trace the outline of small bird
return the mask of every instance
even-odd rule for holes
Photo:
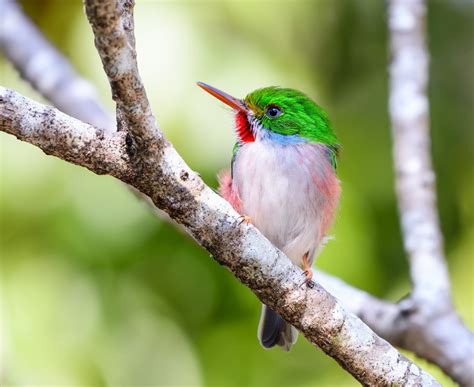
[[[313,258],[320,250],[333,220],[340,196],[340,185],[336,172],[339,143],[324,110],[303,93],[293,89],[272,86],[255,90],[242,99],[238,99],[205,83],[197,82],[200,87],[232,108],[235,114],[235,129],[237,141],[234,147],[230,171],[224,171],[220,176],[220,193],[242,217],[244,221],[250,222],[262,232],[272,243],[289,257],[293,264],[302,268],[305,276],[305,283],[311,283]],[[298,330],[285,322],[282,317],[263,304],[258,331],[258,339],[264,348],[279,346],[287,352],[296,341]]]

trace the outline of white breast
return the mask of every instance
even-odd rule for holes
[[[326,199],[323,193],[318,190],[315,180],[319,178],[324,179],[322,175],[327,169],[328,161],[323,147],[317,144],[307,144],[283,145],[270,141],[257,141],[242,145],[237,154],[233,168],[233,189],[237,191],[242,203],[242,213],[249,216],[256,227],[271,241],[287,255],[294,263],[299,265],[304,254],[309,251],[311,258],[323,236],[320,235],[321,211]]]

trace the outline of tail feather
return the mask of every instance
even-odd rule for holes
[[[261,344],[266,349],[274,347],[276,345],[280,346],[285,351],[289,351],[294,343],[296,343],[298,331],[292,326],[284,321],[281,316],[265,305],[262,305],[262,310],[258,332],[258,337]]]

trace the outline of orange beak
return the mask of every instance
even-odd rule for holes
[[[247,109],[242,101],[234,97],[209,85],[202,82],[197,82],[197,85],[212,95],[232,108],[238,111],[242,111],[246,112]]]

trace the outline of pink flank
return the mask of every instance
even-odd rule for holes
[[[221,171],[218,177],[219,183],[219,191],[220,195],[230,203],[235,210],[237,212],[242,215],[241,210],[241,201],[238,195],[238,192],[232,188],[232,182],[231,173],[229,169]]]
[[[325,205],[321,207],[321,213],[320,235],[324,238],[327,234],[333,222],[340,197],[340,183],[333,170],[333,166],[326,166],[327,170],[325,174],[326,178],[321,179],[317,176],[314,177],[314,181],[320,191],[325,193],[326,201]]]

